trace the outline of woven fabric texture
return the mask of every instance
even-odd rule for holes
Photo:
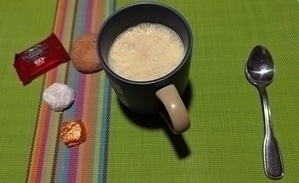
[[[134,114],[120,104],[103,71],[88,75],[77,72],[71,62],[62,64],[36,79],[26,86],[21,85],[13,65],[14,55],[34,45],[54,32],[68,51],[72,43],[81,35],[92,32],[97,34],[102,23],[113,11],[136,1],[130,0],[71,0],[41,1],[7,1],[0,4],[0,21],[2,25],[0,31],[0,96],[1,100],[0,111],[0,182],[270,182],[263,170],[262,148],[264,135],[262,107],[257,89],[249,83],[245,76],[245,65],[247,57],[254,46],[263,45],[268,48],[274,60],[276,70],[274,80],[267,88],[271,108],[274,131],[280,146],[286,175],[278,182],[298,182],[299,142],[298,130],[299,108],[298,84],[299,74],[298,53],[299,41],[299,1],[261,0],[244,1],[162,0],[158,2],[171,6],[182,14],[190,24],[193,36],[193,48],[189,84],[183,97],[190,116],[191,128],[182,135],[174,135],[159,116],[142,116]],[[76,92],[76,101],[71,108],[62,113],[53,112],[42,100],[42,91],[55,82],[66,83]],[[87,129],[87,141],[78,146],[69,149],[60,141],[58,131],[60,123],[70,119],[82,119]]]

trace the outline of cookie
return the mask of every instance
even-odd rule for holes
[[[61,112],[71,106],[74,102],[75,98],[75,94],[72,88],[71,89],[68,85],[60,83],[55,83],[53,84],[47,88],[45,90],[43,93],[43,99],[49,106],[52,109],[56,112]]]
[[[103,68],[98,58],[96,48],[96,44],[97,34],[93,33],[88,33],[90,34],[85,34],[78,38],[72,45],[70,53],[71,60],[74,66],[78,71],[83,73],[88,74],[94,73],[99,71]]]

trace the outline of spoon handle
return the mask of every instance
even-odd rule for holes
[[[270,107],[268,101],[267,93],[265,87],[259,87],[259,89],[262,101],[264,115],[265,131],[265,135],[263,147],[263,152],[264,166],[265,172],[268,177],[272,179],[279,179],[283,177],[283,168],[281,156],[277,141],[275,137],[274,136],[272,127],[271,114]]]

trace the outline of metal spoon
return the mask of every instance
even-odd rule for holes
[[[272,82],[275,70],[273,61],[271,56],[269,52],[265,47],[259,45],[254,47],[249,56],[247,61],[246,68],[246,75],[248,79],[252,84],[256,86],[259,91],[261,97],[264,115],[265,133],[264,141],[263,146],[263,153],[264,167],[265,173],[269,178],[274,179],[279,179],[283,177],[283,168],[282,161],[277,141],[273,133],[272,125],[270,108],[269,104],[266,90],[266,86]]]

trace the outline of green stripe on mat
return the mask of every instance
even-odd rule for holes
[[[137,117],[131,120],[118,103],[114,94],[112,98],[112,102],[109,144],[108,182],[270,182],[263,172],[262,155],[263,127],[262,111],[257,90],[245,79],[244,66],[247,55],[255,45],[262,44],[268,47],[274,59],[277,69],[274,81],[268,88],[268,92],[273,115],[274,129],[281,147],[285,168],[285,175],[281,182],[297,182],[299,169],[298,136],[298,113],[299,101],[297,93],[299,89],[298,81],[299,75],[298,55],[299,39],[299,3],[295,1],[262,1],[258,0],[250,1],[211,1],[195,0],[191,1],[171,0],[158,1],[167,4],[180,11],[188,20],[193,31],[194,39],[194,45],[190,79],[191,97],[189,108],[191,123],[191,129],[180,137],[170,135],[168,131],[159,127],[157,119],[141,119]],[[120,0],[116,2],[118,8],[132,2],[128,0]],[[190,151],[190,155],[184,156],[184,152]]]
[[[32,1],[2,1],[0,7],[0,20],[1,24],[0,37],[0,60],[1,64],[0,71],[0,97],[1,101],[0,110],[0,137],[1,141],[0,146],[0,182],[24,182],[26,177],[26,169],[30,151],[31,143],[37,112],[43,78],[43,76],[39,77],[31,83],[24,87],[20,83],[16,72],[13,67],[14,55],[32,46],[50,35],[53,28],[53,24],[55,16],[56,1],[41,1],[36,0]]]
[[[182,135],[176,136],[171,133],[159,116],[147,117],[134,115],[122,107],[112,91],[109,129],[109,140],[102,144],[108,137],[102,138],[100,124],[92,123],[96,126],[89,135],[90,140],[73,149],[68,149],[60,142],[56,144],[58,148],[55,153],[45,157],[42,169],[37,166],[39,170],[44,172],[43,181],[85,180],[91,182],[105,181],[110,182],[272,182],[264,175],[262,160],[263,123],[261,107],[257,90],[245,79],[244,68],[245,60],[252,48],[258,44],[262,44],[268,48],[272,54],[276,67],[275,79],[268,89],[268,93],[272,111],[275,133],[280,144],[285,168],[285,175],[279,182],[298,182],[299,160],[298,131],[299,107],[298,86],[299,71],[298,59],[299,37],[299,1],[264,0],[240,1],[236,0],[224,1],[191,0],[187,1],[175,0],[162,0],[158,2],[170,5],[184,15],[192,28],[194,40],[190,78],[188,109],[192,124],[190,130]],[[40,77],[25,87],[18,83],[17,75],[12,65],[15,52],[19,52],[45,38],[53,28],[57,1],[44,1],[16,2],[8,1],[0,5],[2,27],[0,31],[0,58],[2,64],[0,68],[0,96],[1,100],[0,111],[0,182],[25,182],[31,147],[44,77]],[[96,116],[90,116],[86,113],[82,114],[83,118],[100,119],[104,116],[101,107],[106,96],[102,91],[94,96],[100,107]],[[136,0],[129,0],[116,0],[117,9]],[[72,109],[63,114],[63,120],[75,116]],[[100,72],[98,85],[104,86],[105,79]],[[85,164],[73,170],[69,160],[77,165]],[[85,151],[87,147],[94,148],[93,153]],[[51,133],[56,140],[56,128]],[[102,16],[109,11],[106,7]],[[67,78],[67,82],[71,82],[73,78]],[[45,148],[54,149],[53,145]],[[104,159],[99,158],[104,152]],[[57,167],[50,167],[53,163]],[[94,89],[89,87],[86,91]],[[31,174],[36,175],[32,169]],[[50,156],[55,156],[54,161]],[[77,36],[84,32],[78,32]]]

